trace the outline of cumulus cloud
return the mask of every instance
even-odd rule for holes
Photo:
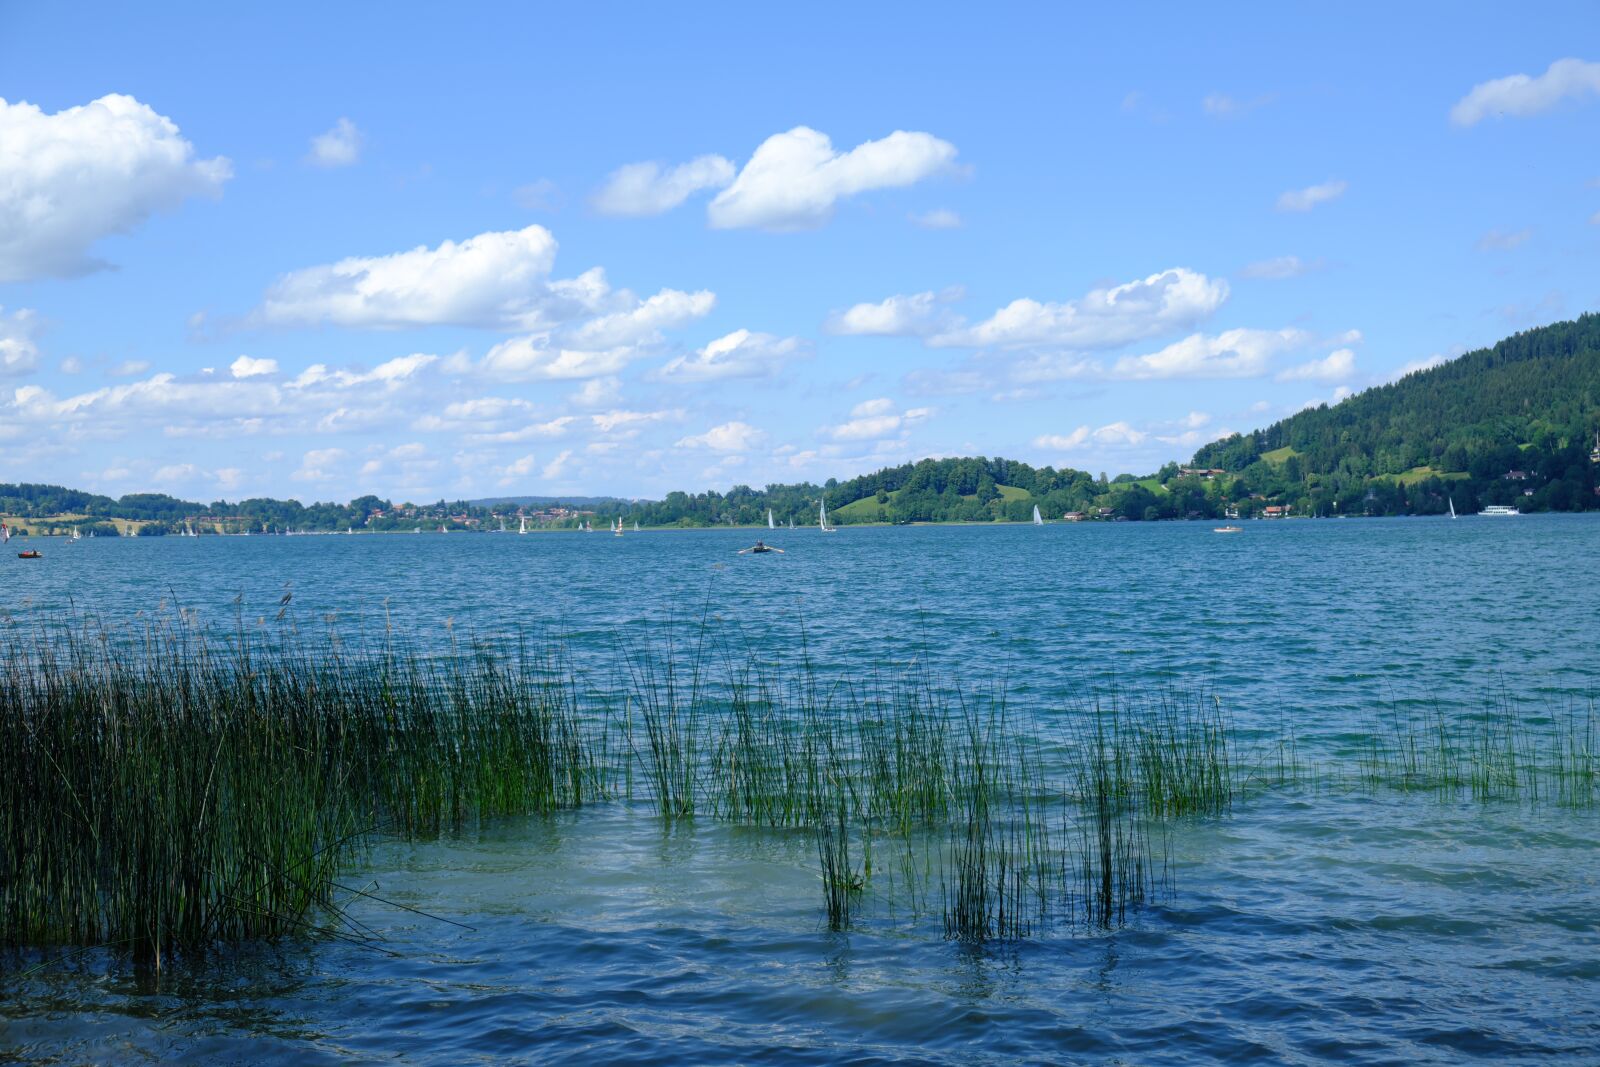
[[[740,329],[713,341],[691,354],[673,358],[657,374],[663,380],[690,383],[732,379],[765,377],[773,375],[785,364],[808,353],[809,345],[796,337],[780,338],[767,334]]]
[[[932,408],[924,407],[900,410],[890,398],[875,398],[858,404],[850,411],[850,418],[841,423],[823,428],[823,434],[837,441],[857,441],[878,439],[890,436],[928,418],[934,413]]]
[[[921,213],[913,213],[908,216],[909,220],[920,228],[934,230],[943,230],[961,228],[962,221],[958,213],[953,210],[945,208],[940,208]]]
[[[173,122],[132,97],[113,93],[84,105],[49,114],[26,102],[11,104],[0,98],[0,282],[19,282],[41,277],[73,277],[107,266],[90,255],[91,246],[106,236],[131,231],[156,212],[173,210],[191,196],[216,196],[233,172],[227,158],[199,159]]]
[[[1307,261],[1296,255],[1287,255],[1254,262],[1246,266],[1240,273],[1241,277],[1260,280],[1282,280],[1301,276],[1322,269],[1324,263],[1321,259]]]
[[[591,206],[603,215],[638,217],[661,214],[678,206],[694,193],[707,189],[722,189],[735,179],[734,164],[721,155],[703,155],[684,164],[667,169],[654,162],[629,163],[613,172],[602,187],[591,196]]]
[[[704,290],[690,293],[667,289],[660,292],[634,307],[596,318],[568,331],[566,336],[573,347],[585,349],[610,348],[660,340],[662,330],[678,327],[708,314],[715,305],[715,294]]]
[[[1047,304],[1030,299],[1017,299],[983,322],[932,336],[931,345],[1017,347],[1056,345],[1078,349],[1109,348],[1194,324],[1210,316],[1226,299],[1230,290],[1226,282],[1183,268],[1174,268],[1117,286],[1092,290],[1079,300]]]
[[[1068,434],[1049,434],[1036,437],[1033,442],[1035,447],[1057,452],[1068,452],[1078,450],[1090,445],[1105,446],[1135,446],[1143,442],[1150,434],[1133,427],[1125,421],[1118,421],[1094,429],[1082,424]]]
[[[330,168],[349,166],[359,161],[360,154],[364,139],[360,131],[351,120],[341,116],[331,129],[312,138],[310,151],[306,158],[313,165]]]
[[[721,453],[746,453],[757,447],[766,440],[766,433],[743,421],[732,421],[711,428],[701,434],[684,437],[677,441],[677,446],[683,448],[702,448]]]
[[[279,368],[276,360],[268,358],[253,358],[247,355],[240,355],[230,366],[230,372],[234,378],[239,379],[267,376],[276,374]]]
[[[1469,127],[1488,117],[1528,116],[1547,111],[1566,99],[1576,99],[1600,94],[1600,63],[1566,58],[1554,61],[1543,74],[1535,76],[1519,73],[1478,84],[1451,108],[1450,119],[1456,126]]]
[[[826,134],[803,126],[770,137],[759,146],[731,184],[722,190],[708,206],[708,220],[714,228],[758,228],[782,231],[817,227],[830,219],[839,200],[876,189],[908,186],[952,168],[958,150],[951,144],[927,133],[896,131],[878,141],[868,141],[847,152],[837,152]]]
[[[898,294],[876,303],[859,303],[844,311],[833,314],[823,326],[828,332],[841,335],[868,336],[925,336],[952,326],[953,320],[945,306],[963,295],[959,287],[954,287],[938,293],[930,291],[907,295]]]
[[[493,346],[477,366],[477,370],[485,376],[498,381],[517,382],[544,380],[577,380],[617,374],[640,354],[633,345],[604,350],[571,349],[552,344],[549,335],[531,335],[501,342]]]
[[[1285,212],[1307,212],[1321,204],[1336,200],[1346,192],[1349,183],[1340,179],[1331,179],[1325,182],[1301,189],[1286,191],[1279,196],[1276,204],[1277,210]]]
[[[30,309],[20,309],[8,316],[0,306],[0,377],[24,375],[34,370],[38,362],[38,350],[34,337],[37,327],[36,314]]]
[[[1272,330],[1234,329],[1212,336],[1193,334],[1148,355],[1128,356],[1117,360],[1112,372],[1115,377],[1134,379],[1205,378],[1238,378],[1259,376],[1267,371],[1273,358],[1284,352],[1305,346],[1312,339],[1305,332],[1293,329]]]
[[[590,420],[595,429],[604,434],[626,437],[636,436],[645,427],[655,423],[681,420],[685,413],[680,409],[665,409],[653,411],[638,411],[618,409],[591,415]]]
[[[601,271],[591,271],[573,280],[550,280],[558,243],[546,228],[533,224],[521,230],[483,233],[459,242],[446,240],[436,247],[421,246],[389,255],[346,258],[335,263],[296,270],[275,281],[251,319],[258,324],[288,326],[332,325],[363,328],[392,328],[443,324],[500,328],[535,328],[595,310],[609,291]]]
[[[1355,353],[1346,347],[1334,351],[1324,358],[1307,362],[1281,371],[1276,377],[1278,381],[1295,381],[1304,380],[1328,382],[1335,382],[1347,380],[1355,374]]]

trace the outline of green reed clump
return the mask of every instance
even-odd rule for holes
[[[0,944],[111,944],[147,955],[213,941],[278,935],[312,928],[337,904],[333,874],[353,860],[374,828],[422,834],[498,815],[549,811],[583,803],[600,792],[599,757],[566,689],[537,681],[541,671],[484,657],[445,666],[393,655],[309,654],[302,646],[240,638],[225,645],[210,643],[181,624],[149,627],[135,644],[79,629],[44,640],[11,642],[14,653],[0,669]]]

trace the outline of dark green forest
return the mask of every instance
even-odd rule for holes
[[[1201,447],[1188,467],[1171,464],[1148,476],[1107,476],[986,457],[923,460],[840,481],[732,488],[727,492],[671,493],[661,501],[617,501],[576,498],[570,505],[466,502],[395,503],[369,495],[344,504],[253,499],[203,504],[154,493],[110,497],[47,485],[0,485],[0,514],[38,520],[65,515],[87,517],[70,523],[114,535],[137,521],[140,535],[176,534],[192,523],[202,532],[257,532],[516,528],[526,516],[531,526],[569,528],[586,523],[598,528],[618,517],[647,526],[764,525],[769,508],[778,524],[814,524],[821,499],[837,524],[867,523],[1028,521],[1037,505],[1047,519],[1146,521],[1183,518],[1426,515],[1506,503],[1527,511],[1600,510],[1600,314],[1587,316],[1535,329],[1341,401],[1305,410],[1253,433],[1232,436]]]

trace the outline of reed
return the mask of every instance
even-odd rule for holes
[[[30,637],[8,634],[14,653],[0,668],[0,944],[123,945],[144,956],[216,942],[308,932],[361,937],[343,921],[338,874],[359,862],[373,834],[435,835],[511,814],[538,814],[626,798],[668,822],[706,817],[810,836],[816,848],[823,921],[836,930],[861,921],[875,901],[941,913],[946,937],[969,942],[1024,938],[1052,928],[1113,928],[1171,886],[1169,836],[1182,821],[1226,816],[1244,790],[1322,782],[1478,799],[1592,806],[1600,795],[1593,706],[1532,715],[1503,695],[1475,716],[1392,712],[1351,763],[1308,764],[1291,727],[1242,740],[1216,700],[1177,691],[1111,692],[1097,702],[1012,720],[1005,686],[967,686],[916,667],[827,681],[800,649],[785,661],[703,627],[691,646],[664,641],[624,650],[615,685],[583,683],[559,648],[470,642],[429,657],[385,639],[376,646],[258,624],[217,635],[176,609],[116,631],[82,619]]]

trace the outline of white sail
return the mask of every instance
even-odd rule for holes
[[[8,542],[11,537],[11,531],[8,525],[0,523],[0,543]]]
[[[789,520],[789,529],[792,530],[794,529],[794,521],[792,515]]]
[[[1033,508],[1033,512],[1032,521],[1034,525],[1044,525],[1039,507],[1036,504]]]
[[[441,524],[439,532],[442,534],[446,534],[448,532],[447,528],[445,524]]]
[[[1453,498],[1449,498],[1449,513],[1451,518],[1454,519],[1457,517],[1453,504]]]
[[[819,500],[819,524],[820,528],[823,533],[833,533],[835,528],[830,525],[827,518],[825,507],[825,500]]]
[[[636,519],[633,524],[633,531],[637,533],[640,529],[639,524]]]
[[[776,529],[772,510],[769,507],[767,514],[767,526],[769,530]]]
[[[620,537],[624,535],[623,520],[619,515],[615,522],[613,529],[614,536]]]

